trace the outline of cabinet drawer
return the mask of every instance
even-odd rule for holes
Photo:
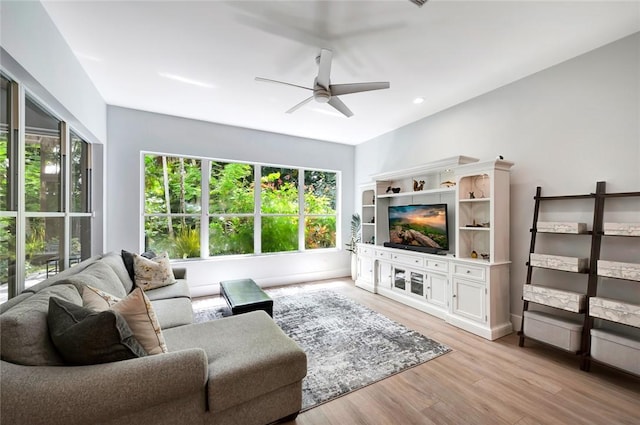
[[[398,263],[420,267],[424,267],[424,258],[415,256],[392,253],[392,260]]]
[[[373,255],[373,251],[374,251],[372,247],[360,246],[358,248],[358,255],[362,256],[366,256],[369,257]]]
[[[391,260],[392,259],[392,255],[391,252],[385,251],[376,251],[375,253],[375,257],[381,259]]]
[[[463,276],[479,280],[485,280],[485,269],[482,267],[477,267],[468,265],[458,264],[454,265],[453,273],[456,275]]]
[[[448,270],[448,262],[439,260],[427,259],[425,261],[425,267],[428,269],[435,271],[447,272]]]

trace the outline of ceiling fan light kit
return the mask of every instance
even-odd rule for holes
[[[284,82],[259,77],[255,77],[255,81],[276,83],[300,88],[313,91],[312,95],[285,112],[292,113],[314,99],[317,103],[327,103],[347,117],[353,116],[353,112],[336,96],[368,91],[386,89],[390,87],[390,82],[372,82],[362,83],[330,84],[330,76],[332,56],[332,51],[327,49],[321,49],[320,54],[315,58],[318,65],[318,74],[314,80],[313,88],[306,87]]]

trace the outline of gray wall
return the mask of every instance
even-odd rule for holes
[[[58,118],[67,122],[76,134],[93,144],[93,205],[95,216],[92,222],[92,251],[96,253],[104,251],[104,230],[102,218],[103,196],[103,144],[106,140],[106,104],[40,2],[36,1],[2,1],[0,8],[0,67],[9,77],[22,85],[30,97],[34,99]]]
[[[340,200],[344,214],[339,220],[343,233],[348,232],[351,213],[354,209],[354,181],[353,177],[354,147],[350,146],[247,129],[110,106],[108,110],[107,187],[107,201],[106,216],[108,232],[107,250],[125,249],[136,251],[141,250],[141,151],[148,151],[179,155],[189,155],[230,160],[256,162],[335,170],[341,172],[342,188]],[[189,280],[196,295],[216,292],[219,280],[251,277],[264,286],[349,275],[349,256],[342,250],[324,250],[317,252],[275,254],[227,259],[219,258],[202,261],[186,261],[182,264],[188,268]],[[340,249],[344,245],[339,241]]]
[[[82,137],[93,143],[97,142],[104,143],[106,136],[106,104],[40,2],[36,1],[3,1],[1,6],[0,23],[0,42],[4,51],[0,59],[0,65],[28,87],[31,93],[71,124]]]
[[[483,159],[494,159],[498,154],[515,163],[511,175],[511,312],[519,317],[522,309],[521,290],[525,281],[535,189],[539,185],[547,195],[590,193],[594,191],[596,181],[605,180],[609,192],[639,191],[640,186],[640,37],[638,33],[538,73],[357,146],[356,151],[356,183],[369,182],[371,174],[405,168],[456,155],[466,155]],[[592,222],[590,205],[567,204],[552,212],[551,221],[565,218],[570,221]],[[640,261],[640,243],[607,253],[623,259]],[[565,240],[554,242],[562,250],[583,254],[588,241]],[[607,219],[624,218],[628,221],[639,221],[614,209]],[[577,218],[564,210],[584,210]],[[640,303],[640,296],[636,291],[631,297]],[[572,279],[555,274],[553,278]],[[578,284],[570,281],[569,286]]]

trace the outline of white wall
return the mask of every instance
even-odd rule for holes
[[[0,43],[4,51],[0,59],[0,65],[14,77],[26,85],[32,94],[52,109],[62,118],[69,122],[83,138],[92,143],[104,143],[106,139],[106,104],[40,2],[36,1],[3,1],[0,6]]]
[[[59,119],[66,121],[74,132],[88,142],[93,143],[93,206],[95,214],[92,224],[92,252],[103,252],[103,237],[104,231],[102,218],[103,194],[103,145],[106,141],[106,104],[75,56],[39,1],[2,1],[0,5],[0,69],[26,89],[27,94]]]
[[[498,154],[515,163],[511,175],[511,311],[517,323],[522,310],[521,289],[525,281],[535,189],[539,184],[546,195],[580,194],[594,192],[596,181],[605,180],[609,192],[639,191],[640,185],[640,33],[633,35],[543,71],[357,146],[356,151],[356,183],[365,183],[371,174],[404,168],[455,155],[466,155],[483,159],[494,159]],[[628,245],[619,256],[640,261],[640,244]],[[591,223],[592,213],[588,207],[574,204],[566,208],[586,208],[580,220]],[[565,250],[575,249],[577,243],[573,240]],[[562,216],[561,206],[558,215]]]
[[[107,223],[107,250],[127,249],[136,252],[140,251],[141,220],[140,167],[141,150],[180,155],[189,155],[222,159],[308,167],[341,171],[343,191],[340,198],[344,215],[339,219],[343,232],[348,232],[354,197],[353,165],[355,148],[351,146],[294,137],[117,107],[108,106],[107,191],[107,207],[105,212]],[[188,260],[175,265],[187,267],[189,282],[194,296],[217,293],[220,280],[250,277],[263,286],[276,285],[349,275],[349,256],[341,249],[314,252],[263,255],[228,259]]]

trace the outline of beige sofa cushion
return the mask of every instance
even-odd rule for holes
[[[0,315],[0,352],[3,360],[22,365],[45,366],[63,365],[65,363],[53,345],[49,335],[47,323],[47,315],[50,297],[54,296],[82,306],[82,300],[75,286],[67,284],[65,285],[54,285],[44,289],[19,303],[12,308]]]
[[[104,255],[101,261],[108,265],[115,273],[117,275],[123,286],[125,291],[127,294],[131,292],[134,286],[134,282],[130,277],[123,260],[121,255],[115,252],[111,252]]]
[[[170,352],[192,348],[201,348],[205,350],[209,363],[208,393],[210,410],[214,414],[300,381],[306,376],[307,368],[306,355],[294,341],[286,335],[264,311],[255,311],[221,319],[164,330],[167,345]]]

